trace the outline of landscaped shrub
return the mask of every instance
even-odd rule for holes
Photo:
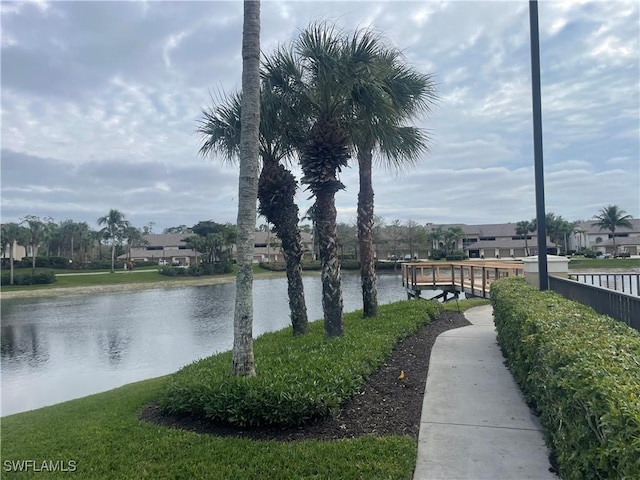
[[[440,260],[446,257],[447,253],[445,249],[434,249],[429,257],[430,260]]]
[[[460,250],[456,250],[458,251],[449,252],[445,257],[447,261],[460,261],[465,260],[466,256],[464,252]]]
[[[301,425],[313,419],[334,414],[342,402],[357,394],[369,375],[376,371],[390,355],[397,341],[415,332],[422,326],[438,316],[442,308],[437,302],[417,301],[406,301],[379,307],[379,314],[374,318],[363,319],[361,311],[345,315],[345,335],[331,339],[324,337],[322,321],[311,322],[309,334],[293,337],[289,328],[264,335],[254,341],[257,376],[252,378],[235,378],[230,375],[231,352],[221,353],[186,366],[174,375],[170,385],[160,400],[161,408],[168,413],[206,418],[213,422],[242,426],[279,425]]]
[[[565,479],[640,479],[640,334],[623,323],[598,314],[588,307],[568,300],[553,292],[541,292],[531,287],[521,278],[505,278],[492,283],[491,296],[499,342],[514,377],[521,387],[528,401],[539,411],[547,436],[547,443],[556,456],[561,477]]]
[[[55,274],[52,272],[38,272],[34,275],[25,273],[14,273],[14,285],[24,285],[47,284],[53,284],[56,280]],[[1,285],[10,285],[10,272],[4,272],[1,277],[0,280]]]
[[[277,272],[282,272],[286,270],[286,267],[285,263],[281,262],[260,262],[259,265],[262,268],[266,270]]]
[[[42,268],[69,268],[70,264],[69,259],[64,257],[49,256],[37,256],[35,266]],[[19,261],[14,262],[16,267],[23,268],[32,268],[32,257],[24,257]]]
[[[360,270],[360,262],[356,260],[355,260],[346,259],[341,261],[341,269],[344,270]]]

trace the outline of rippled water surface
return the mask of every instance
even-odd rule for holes
[[[2,385],[1,415],[6,415],[28,410],[103,391],[132,382],[173,372],[186,364],[219,351],[229,350],[232,345],[235,284],[136,291],[129,293],[109,293],[34,299],[11,299],[2,301],[1,349]],[[258,279],[254,283],[254,335],[287,327],[289,320],[286,279]],[[399,275],[380,275],[378,282],[379,303],[383,304],[406,298]],[[304,277],[305,295],[310,319],[322,318],[320,277]],[[343,292],[345,313],[362,308],[359,275],[347,274],[343,276]]]

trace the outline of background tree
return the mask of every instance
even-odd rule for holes
[[[37,255],[39,246],[44,239],[46,234],[46,224],[38,216],[28,215],[22,219],[22,223],[24,223],[29,232],[29,245],[31,249],[32,265],[32,275],[35,274],[35,268]]]
[[[594,226],[598,226],[600,230],[606,229],[610,231],[612,236],[614,251],[614,255],[617,254],[617,249],[615,233],[617,229],[624,227],[629,228],[633,228],[630,221],[633,217],[616,205],[608,205],[600,210],[598,214],[593,217],[597,221],[591,224]]]
[[[252,333],[253,315],[252,289],[253,283],[253,257],[256,219],[256,208],[258,180],[259,136],[260,114],[260,2],[256,0],[244,0],[244,17],[242,39],[242,56],[243,60],[242,81],[242,101],[240,143],[240,157],[237,226],[238,232],[236,290],[234,321],[234,333],[232,371],[234,376],[255,376]]]
[[[132,247],[144,245],[145,243],[149,243],[144,240],[142,231],[134,226],[129,224],[123,229],[122,233],[122,237],[126,240],[127,252],[127,256],[128,260],[131,260],[131,251]]]
[[[438,250],[442,248],[441,242],[444,240],[444,230],[442,226],[438,225],[430,230],[428,234],[428,238],[431,243],[433,250]]]
[[[528,239],[529,233],[535,232],[537,228],[537,223],[535,219],[530,220],[525,220],[517,222],[515,228],[516,234],[523,237],[525,241],[525,255],[528,256],[530,255],[528,244]]]
[[[111,242],[111,273],[114,273],[115,269],[115,253],[117,244],[122,240],[124,234],[124,230],[129,226],[129,222],[125,219],[125,215],[117,209],[111,209],[107,215],[100,217],[97,221],[98,225],[102,225],[106,226],[102,229],[103,237],[107,240]]]
[[[29,241],[30,232],[28,230],[16,223],[8,223],[1,226],[2,252],[4,253],[8,247],[9,251],[10,273],[10,285],[14,285],[14,269],[15,247],[16,245],[26,245]]]
[[[180,225],[178,226],[165,228],[162,233],[165,234],[189,234],[193,233],[192,229],[188,227],[185,225]]]
[[[340,255],[343,258],[348,257],[358,261],[358,248],[359,246],[357,234],[357,229],[355,225],[342,222],[337,224],[337,232]],[[345,249],[347,253],[345,255]]]
[[[464,238],[465,234],[461,227],[455,226],[457,227],[450,227],[444,231],[444,244],[446,253],[449,254],[453,253],[457,248],[458,244],[458,240]]]

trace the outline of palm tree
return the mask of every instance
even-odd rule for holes
[[[252,289],[253,283],[253,257],[256,219],[256,204],[258,184],[259,135],[260,115],[260,2],[256,0],[245,0],[242,42],[243,69],[242,74],[242,92],[240,142],[240,156],[237,225],[237,265],[232,372],[235,377],[255,376],[252,329],[253,317]]]
[[[14,257],[15,251],[14,246],[17,244],[26,244],[28,241],[29,234],[28,230],[15,223],[9,223],[2,225],[1,230],[2,244],[3,246],[2,251],[3,253],[8,245],[9,250],[10,268],[10,285],[14,285]]]
[[[103,233],[103,237],[111,242],[111,273],[114,273],[115,269],[115,250],[118,243],[123,237],[124,229],[129,226],[129,222],[125,220],[125,215],[121,212],[119,210],[111,209],[107,215],[99,218],[97,221],[98,225],[105,225],[102,231]]]
[[[524,237],[525,243],[525,255],[529,257],[528,237],[529,233],[533,233],[537,228],[537,223],[535,219],[531,220],[526,220],[517,222],[515,230],[517,235]]]
[[[282,244],[283,253],[285,257],[291,322],[294,335],[308,333],[308,321],[302,276],[301,262],[304,253],[299,225],[299,210],[294,198],[298,185],[292,173],[282,165],[281,161],[288,159],[291,155],[291,142],[285,134],[293,131],[286,123],[286,106],[279,104],[270,90],[262,88],[261,94],[260,139],[260,156],[262,160],[262,168],[258,185],[259,212],[273,225],[276,233]],[[235,161],[239,152],[239,144],[241,95],[237,94],[228,98],[216,108],[202,111],[203,119],[196,130],[202,135],[204,142],[199,152],[203,155],[209,155],[215,151],[222,154],[227,161]]]
[[[125,240],[126,238],[127,248],[127,257],[130,262],[131,259],[131,247],[136,246],[144,245],[145,241],[143,236],[141,230],[131,225],[127,225],[123,230],[122,235]]]
[[[350,137],[346,127],[348,100],[351,90],[343,42],[336,38],[334,30],[324,24],[314,24],[302,32],[290,48],[281,48],[265,61],[264,70],[265,84],[278,96],[283,104],[288,104],[292,112],[300,114],[298,126],[304,134],[299,148],[300,162],[303,172],[302,183],[307,185],[315,199],[310,215],[313,220],[318,237],[320,258],[322,266],[322,298],[325,334],[330,337],[343,335],[343,304],[341,287],[340,264],[338,256],[335,192],[345,187],[339,179],[339,171],[346,166],[350,156],[349,149]]]
[[[357,218],[361,260],[361,277],[363,300],[363,316],[370,317],[377,315],[377,294],[372,230],[374,215],[374,193],[372,183],[372,168],[374,151],[378,151],[385,161],[386,166],[396,169],[415,164],[421,152],[428,149],[428,136],[418,128],[406,126],[405,122],[417,114],[429,111],[432,103],[436,100],[435,85],[430,75],[421,74],[406,64],[401,51],[383,46],[382,39],[369,30],[358,30],[347,44],[348,56],[351,60],[351,75],[354,79],[351,99],[352,117],[349,122],[349,129],[359,168],[358,218]]]
[[[616,229],[621,227],[632,228],[630,221],[633,217],[620,208],[616,205],[608,205],[607,207],[603,207],[598,214],[593,217],[597,221],[591,224],[594,226],[598,226],[600,230],[606,229],[611,231],[614,249],[614,256],[617,252],[617,248],[615,236]]]
[[[36,259],[39,245],[43,240],[46,234],[46,225],[39,217],[32,215],[27,215],[22,221],[22,223],[26,223],[29,234],[29,244],[31,248],[32,264],[32,275],[36,274],[35,273]]]

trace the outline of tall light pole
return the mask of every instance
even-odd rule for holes
[[[540,290],[548,290],[548,275],[546,241],[546,219],[544,191],[543,151],[542,130],[542,117],[540,75],[539,37],[538,20],[538,2],[534,0],[529,0],[530,33],[532,89],[533,123],[534,160],[535,182],[537,230],[539,286]]]

